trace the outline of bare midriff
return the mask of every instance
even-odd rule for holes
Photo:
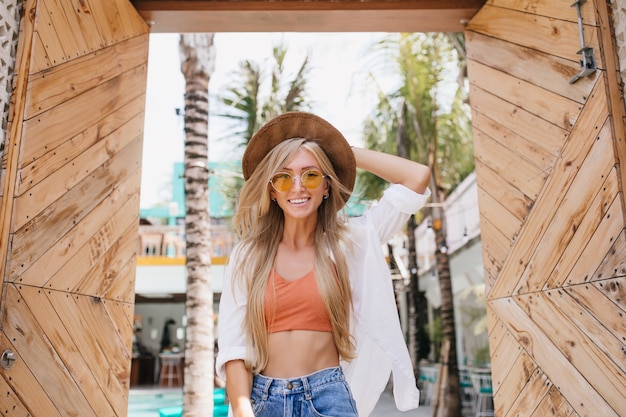
[[[304,376],[321,370],[339,365],[339,356],[333,341],[332,333],[306,330],[291,330],[269,334],[269,360],[267,365],[261,373],[266,376],[276,378],[288,378]]]

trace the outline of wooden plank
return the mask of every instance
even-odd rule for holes
[[[119,275],[111,284],[104,297],[106,299],[127,303],[134,305],[135,299],[135,284],[137,261],[137,257],[133,256],[124,268],[120,271]]]
[[[601,280],[610,277],[626,276],[626,259],[623,255],[626,251],[626,240],[625,231],[623,231],[615,240],[615,242],[610,251],[608,251],[606,256],[592,276],[591,281]]]
[[[19,196],[40,182],[83,153],[100,140],[109,138],[115,134],[104,127],[112,125],[107,120],[113,117],[118,123],[119,129],[124,130],[124,135],[130,135],[134,137],[142,133],[145,122],[145,115],[141,112],[136,115],[131,115],[130,104],[109,115],[99,123],[78,134],[56,148],[54,152],[45,153],[41,158],[31,161],[18,170],[19,181],[17,185],[15,195]],[[130,120],[119,121],[121,115]]]
[[[569,315],[572,320],[596,345],[602,351],[610,358],[623,374],[626,374],[626,363],[623,359],[624,353],[624,345],[626,341],[626,323],[623,318],[623,312],[618,306],[606,299],[605,294],[592,284],[583,284],[566,288],[559,293],[559,297],[554,296],[551,298],[559,308]],[[622,283],[626,280],[622,278]]]
[[[42,1],[38,1],[38,8],[35,17],[35,31],[39,34],[46,52],[46,54],[51,63],[51,66],[55,66],[67,61],[67,54],[64,49],[64,42],[59,37],[57,32],[54,27],[54,21],[47,8],[47,5]]]
[[[126,124],[102,140],[96,143],[75,158],[71,160],[36,184],[27,192],[17,197],[15,203],[15,214],[13,220],[14,230],[20,229],[69,190],[91,175],[103,165],[107,163],[131,143],[141,139],[143,126],[130,124]]]
[[[491,223],[506,237],[506,241],[510,242],[514,242],[521,226],[521,220],[516,218],[510,211],[497,200],[489,195],[486,190],[479,187],[478,190],[478,196],[480,216],[490,219]]]
[[[532,296],[520,296],[520,302],[527,302],[528,309],[532,311],[534,320],[545,332],[578,370],[581,374],[613,409],[616,414],[621,416],[626,414],[626,402],[624,402],[624,392],[626,392],[626,378],[624,378],[624,371],[617,366],[613,358],[608,356],[595,342],[591,335],[595,334],[598,338],[607,337],[606,333],[602,336],[585,326],[577,327],[573,316],[588,314],[574,300],[562,291],[551,290],[534,297],[540,301],[531,301]],[[592,321],[592,317],[577,317],[581,322]],[[623,352],[616,358],[623,359]]]
[[[15,232],[13,239],[12,256],[9,262],[9,272],[17,271],[32,263],[41,256],[61,238],[92,211],[99,203],[110,195],[113,184],[119,184],[140,166],[142,144],[140,140],[135,140],[123,150],[119,152],[117,156],[93,171],[91,175],[72,188],[60,198],[39,214],[23,227]],[[85,202],[77,207],[75,201]]]
[[[30,66],[29,70],[33,73],[37,73],[44,70],[53,67],[51,62],[46,49],[39,33],[35,33],[33,36]]]
[[[541,16],[552,18],[565,20],[577,23],[577,12],[570,0],[534,0],[531,2],[519,0],[488,0],[487,4],[520,11]],[[582,17],[584,22],[589,25],[596,25],[595,17],[592,2],[584,2],[581,6]]]
[[[545,396],[552,385],[546,375],[538,368],[535,367],[529,378],[525,379],[521,376],[518,378],[524,381],[521,382],[513,378],[516,386],[509,388],[504,388],[500,391],[509,395],[509,399],[515,397],[513,402],[502,410],[502,414],[497,414],[508,417],[519,416],[530,416]],[[527,361],[525,367],[534,367],[533,361]],[[525,369],[521,372],[527,372],[529,369]],[[497,409],[501,409],[500,404]],[[496,403],[499,401],[496,398]]]
[[[67,331],[65,325],[45,295],[45,291],[39,288],[19,285],[19,293],[35,318],[39,318],[38,323],[42,328],[43,332],[54,348],[56,353],[76,383],[80,393],[84,396],[97,415],[114,415],[115,411],[111,406],[90,369],[90,364],[86,362],[83,356]],[[57,389],[64,389],[64,387],[57,387]]]
[[[71,0],[43,0],[55,24],[55,28],[64,42],[64,48],[67,54],[67,59],[70,60],[77,58],[90,52],[89,45],[82,32],[77,10],[81,10],[74,7],[78,6]]]
[[[499,97],[563,129],[570,130],[575,123],[582,108],[581,104],[538,86],[472,60],[468,60],[468,72],[474,85],[486,90],[491,88],[493,93]],[[497,85],[497,90],[492,88]]]
[[[128,393],[127,386],[120,380],[119,375],[124,375],[125,369],[115,358],[125,349],[115,344],[111,345],[110,339],[117,337],[114,332],[107,334],[110,329],[110,322],[105,315],[92,312],[97,309],[103,301],[97,299],[64,292],[47,290],[46,294],[57,313],[61,318],[76,345],[90,367],[101,388],[118,415],[126,415],[128,408]],[[99,318],[100,322],[94,319],[94,314]],[[128,358],[128,368],[132,361]]]
[[[473,133],[474,139],[475,159],[488,167],[512,186],[522,192],[525,196],[534,201],[537,197],[546,180],[548,173],[538,168],[524,159],[519,158],[516,154],[509,149],[503,146],[480,130],[474,129]]]
[[[537,369],[537,367],[528,354],[517,345],[520,351],[513,355],[513,360],[508,366],[508,373],[496,372],[502,375],[497,377],[498,384],[498,388],[494,387],[494,410],[497,416],[504,416],[510,410],[532,375]],[[492,364],[492,375],[494,369]]]
[[[26,180],[25,186],[18,189],[16,203],[16,215],[14,219],[15,228],[19,228],[52,202],[116,154],[131,142],[143,134],[142,119],[137,117],[105,137],[94,137],[93,129],[88,129],[86,144],[80,144],[76,147],[79,151],[71,150],[71,145],[75,142],[75,138],[60,146],[56,156],[43,157],[46,163],[39,165],[36,161],[28,167],[33,168],[24,173],[21,180]]]
[[[33,22],[28,19],[22,19],[19,35],[18,48],[16,54],[16,68],[24,68],[24,70],[17,70],[13,79],[13,88],[8,116],[8,134],[5,140],[4,148],[12,152],[3,152],[0,165],[3,169],[2,193],[3,199],[0,208],[0,266],[0,282],[4,282],[6,277],[6,267],[9,254],[11,231],[11,219],[13,211],[13,198],[17,176],[17,171],[19,163],[19,153],[13,150],[21,148],[23,138],[23,117],[24,105],[28,81],[28,69],[30,65],[30,54],[34,37]],[[24,13],[36,12],[36,3],[28,0],[24,4]]]
[[[26,139],[20,148],[21,160],[26,161],[37,159],[88,128],[96,124],[108,115],[123,106],[140,97],[145,100],[146,77],[146,66],[137,67],[66,102],[61,106],[55,107],[24,123],[23,132]]]
[[[75,33],[76,26],[73,21],[70,23],[62,6],[58,0],[39,0],[45,7],[49,16],[50,21],[57,35],[57,39],[62,40],[62,47],[65,54],[65,61],[69,61],[78,57],[87,52],[87,48],[85,43],[80,34]]]
[[[626,287],[623,275],[622,277],[593,282],[593,283],[601,292],[624,312],[626,312]]]
[[[485,0],[401,1],[370,0],[365,2],[359,1],[336,1],[318,0],[302,2],[292,1],[189,1],[183,2],[174,0],[156,1],[137,0],[132,2],[146,22],[150,22],[153,33],[208,32],[379,32],[462,32],[465,24],[476,12]]]
[[[568,136],[569,132],[547,121],[537,117],[533,114],[510,103],[498,97],[490,92],[477,87],[472,83],[470,87],[470,101],[474,118],[479,113],[514,132],[536,147],[544,150],[551,155],[558,155]],[[494,85],[491,85],[489,89],[494,89]]]
[[[147,64],[148,36],[140,36],[92,53],[55,67],[47,71],[36,74],[31,78],[28,89],[26,115],[28,119],[63,103],[134,68]],[[98,76],[94,77],[96,68]]]
[[[85,0],[90,4],[90,8],[92,11],[96,25],[99,30],[100,35],[103,41],[104,45],[108,46],[122,40],[123,33],[118,14],[117,5],[114,3],[107,0]]]
[[[76,30],[79,30],[87,44],[87,48],[91,52],[102,49],[105,46],[97,27],[89,3],[83,0],[67,0],[70,4],[71,11],[67,10],[68,19],[74,19]],[[74,12],[72,17],[68,16]]]
[[[591,209],[596,211],[589,210],[587,215],[581,224],[570,244],[564,252],[547,284],[544,289],[560,287],[564,285],[572,285],[589,281],[598,267],[609,259],[615,259],[620,262],[624,262],[623,254],[616,254],[610,249],[623,228],[622,213],[622,205],[618,195],[613,201],[604,201],[609,207],[596,207],[604,202],[593,200]],[[613,180],[617,181],[616,173]]]
[[[9,411],[12,417],[31,417],[32,415],[24,403],[19,397],[13,388],[4,378],[0,378],[0,392],[4,393],[0,397],[0,409],[5,415],[9,415]],[[2,343],[3,348],[7,346]]]
[[[126,39],[130,36],[132,36],[136,29],[133,26],[133,22],[132,15],[135,15],[137,13],[128,0],[109,0],[109,3],[114,3],[117,10],[116,18],[120,24],[121,30],[121,38],[117,40]],[[148,27],[144,21],[142,26]]]
[[[497,277],[488,272],[490,271],[486,271],[485,274],[484,285],[485,283],[485,294],[488,296],[490,294],[491,290],[492,287],[495,282],[496,278]]]
[[[513,153],[519,158],[531,164],[541,171],[548,172],[556,159],[556,155],[547,151],[543,148],[538,146],[533,142],[528,141],[517,133],[512,131],[505,127],[490,119],[483,114],[475,111],[472,120],[472,126],[475,131],[481,131],[489,137],[497,142],[509,151]]]
[[[510,335],[508,331],[504,325],[493,313],[488,310],[487,313],[489,324],[488,330],[489,338],[489,344],[491,355],[491,359],[492,363],[494,360],[493,356],[497,353],[499,344],[505,338]]]
[[[595,417],[599,415],[606,417],[619,417],[603,398],[603,395],[594,389],[567,357],[538,326],[537,320],[539,319],[534,310],[532,317],[510,298],[499,298],[487,301],[490,305],[503,320],[511,332],[537,364],[564,396],[569,400],[576,400],[575,404],[570,401],[575,411],[582,417]],[[551,316],[547,321],[553,321]],[[540,320],[547,320],[543,316]]]
[[[93,222],[101,225],[91,238],[74,253],[69,253],[62,259],[50,265],[48,273],[44,276],[29,274],[23,274],[20,281],[34,285],[64,291],[75,292],[95,296],[96,294],[84,292],[76,288],[97,262],[112,248],[118,245],[117,241],[127,228],[130,220],[136,220],[138,212],[139,194],[133,196],[127,201],[122,201],[123,205],[119,210],[114,212],[108,211],[110,218],[104,223],[99,223],[103,210],[99,206],[76,227],[82,228]],[[100,205],[111,208],[110,202],[104,201]],[[56,265],[61,262],[65,263],[57,270]],[[133,176],[137,180],[139,176]]]
[[[481,243],[483,247],[483,265],[485,269],[485,275],[491,275],[497,279],[500,273],[501,268],[504,261],[512,244],[512,242],[487,219],[482,218],[480,219],[481,235]]]
[[[150,32],[150,27],[147,23],[145,19],[138,13],[133,3],[126,0],[116,0],[118,9],[121,15],[125,17],[129,21],[126,23],[125,21],[125,26],[129,28],[129,33],[134,34],[146,33]]]
[[[536,50],[575,62],[581,60],[578,52],[581,48],[579,31],[577,22],[550,18],[489,5],[484,5],[466,26],[466,31],[476,32]],[[597,28],[585,24],[584,31],[585,45],[597,49],[599,45]],[[575,12],[575,8],[567,8],[564,12],[570,13]],[[596,62],[598,68],[605,69],[601,62]]]
[[[132,347],[134,331],[133,325],[134,315],[134,303],[126,303],[104,299],[102,304],[106,313],[121,339],[126,348],[126,352],[132,352]],[[130,378],[124,381],[128,384],[127,387],[130,388]],[[130,373],[130,360],[127,365]]]
[[[612,4],[604,1],[594,0],[594,9],[596,13],[596,18],[599,24],[600,41],[599,50],[600,60],[605,64],[606,72],[606,80],[609,112],[611,120],[614,139],[615,153],[618,163],[620,167],[626,167],[626,107],[624,104],[624,91],[621,73],[621,67],[615,42],[615,36],[620,36],[614,32]],[[620,169],[619,172],[622,191],[626,190],[626,169]],[[625,224],[626,222],[626,208],[623,214]],[[624,200],[626,205],[626,197],[622,197]]]
[[[6,303],[12,314],[4,314],[3,329],[16,348],[16,352],[23,352],[20,358],[30,369],[37,380],[36,386],[30,389],[43,389],[49,397],[54,399],[54,404],[63,416],[93,416],[97,415],[91,407],[74,380],[68,371],[67,366],[58,355],[52,340],[49,340],[41,327],[39,320],[29,309],[15,286],[9,285],[4,287]]]
[[[41,416],[60,417],[64,417],[56,407],[52,400],[42,388],[29,367],[24,360],[16,360],[11,370],[9,376],[3,371],[3,378],[10,386],[13,391],[22,395],[28,400],[23,403],[28,411],[27,417]],[[3,349],[7,349],[19,354],[18,348],[12,342],[3,329],[1,340]],[[7,287],[13,284],[3,284],[3,294]]]
[[[552,416],[556,417],[567,416],[571,414],[572,408],[556,387],[551,386],[548,391],[548,392],[532,415],[534,417],[548,417]]]
[[[104,306],[107,300],[88,297],[76,297],[75,300],[79,310],[89,323],[97,341],[109,358],[109,364],[121,385],[128,387],[130,376],[131,352],[129,340],[123,338],[123,335],[118,332]]]
[[[139,188],[136,184],[140,180],[141,172],[139,168],[131,174],[132,178],[120,184],[111,193],[107,198],[56,243],[34,262],[28,265],[21,265],[11,270],[11,279],[37,286],[42,286],[51,278],[73,257],[77,256],[78,251],[92,238],[99,239],[94,236],[102,233],[102,229],[110,230],[111,226],[109,222],[115,222],[111,217],[111,213],[115,213],[130,200],[136,200],[139,195]],[[73,274],[65,276],[69,285],[72,281]],[[72,287],[67,285],[63,287],[59,285],[65,291],[69,291]]]
[[[477,159],[475,163],[477,175],[477,185],[481,188],[489,191],[489,194],[499,201],[506,202],[507,209],[517,218],[521,220],[525,219],[534,202],[522,192],[518,189],[514,187],[494,171]]]
[[[90,270],[83,277],[72,292],[76,292],[101,298],[103,298],[107,290],[118,277],[121,271],[127,265],[131,258],[136,256],[138,239],[138,224],[139,218],[136,214],[138,213],[139,205],[134,203],[135,212],[135,216],[131,217],[132,223],[126,222],[127,227],[124,231],[103,255],[95,262]],[[123,219],[128,221],[128,215]]]
[[[544,53],[540,51],[500,40],[471,31],[466,31],[467,58],[530,83],[583,105],[602,71],[597,71],[590,75],[579,80],[575,84],[570,84],[569,80],[580,71],[580,64],[575,62]]]
[[[603,82],[599,82],[584,109],[567,143],[557,161],[551,175],[547,181],[527,219],[525,224],[501,272],[508,279],[501,279],[496,282],[493,289],[494,294],[500,296],[511,295],[518,283],[518,279],[513,278],[521,276],[542,236],[558,209],[572,180],[578,172],[578,167],[582,164],[595,141],[588,139],[594,137],[606,121],[607,113]]]
[[[498,403],[506,409],[510,408],[510,405],[521,388],[526,382],[536,367],[511,333],[507,330],[498,347],[492,350],[490,369],[491,368],[493,393]],[[510,388],[514,380],[521,385],[514,389]],[[509,398],[513,393],[513,399]],[[503,386],[507,387],[500,391]],[[491,346],[491,335],[490,337],[490,348]]]
[[[599,187],[614,167],[614,159],[609,123],[606,123],[599,133],[588,155],[579,166],[578,171],[571,180],[558,208],[553,217],[549,218],[540,240],[536,243],[536,248],[515,290],[516,294],[540,290],[545,286],[555,266],[581,225],[590,206],[605,211],[615,196],[614,192]],[[585,237],[591,236],[585,236],[574,242],[582,246],[587,243]],[[535,209],[554,202],[543,202],[536,204]],[[588,204],[580,204],[581,200]],[[593,206],[594,200],[598,206]],[[601,211],[599,217],[604,216]],[[604,191],[598,195],[599,191]]]

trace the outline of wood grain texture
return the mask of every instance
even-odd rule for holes
[[[571,85],[568,79],[580,69],[576,55],[580,45],[576,27],[576,10],[564,1],[490,0],[469,23],[466,32],[477,170],[489,322],[490,345],[496,416],[626,416],[626,368],[624,364],[626,297],[626,231],[624,187],[624,106],[616,75],[616,53],[612,46],[607,4],[601,1],[585,2],[582,8],[586,44],[592,46],[599,70]],[[529,163],[541,171],[545,181],[533,188],[528,183]],[[522,220],[511,223],[507,212]],[[512,163],[526,168],[508,168]]]
[[[1,349],[10,349],[19,356],[12,369],[0,371],[4,392],[0,412],[7,415],[42,416],[123,416],[127,415],[132,342],[132,325],[137,241],[148,43],[147,26],[128,1],[80,0],[27,0],[20,35],[20,51],[12,110],[11,129],[4,167],[7,181],[4,186],[0,221],[2,236],[3,279]],[[103,23],[113,21],[116,16],[122,25],[108,31]],[[107,16],[97,16],[105,10]]]

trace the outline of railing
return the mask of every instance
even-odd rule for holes
[[[186,245],[185,238],[185,230],[184,226],[145,226],[143,225],[139,227],[139,250],[138,255],[141,257],[172,257],[170,258],[184,257]],[[226,226],[211,226],[211,257],[228,257],[237,241],[237,237],[235,233]]]

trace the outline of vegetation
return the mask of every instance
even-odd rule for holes
[[[392,35],[380,42],[375,49],[374,61],[379,63],[378,73],[374,71],[371,78],[376,86],[378,74],[392,75],[399,80],[395,88],[388,92],[378,87],[378,103],[364,125],[364,142],[367,147],[403,156],[430,166],[432,171],[432,208],[429,210],[436,238],[437,273],[442,301],[441,311],[442,339],[448,346],[446,361],[448,371],[445,415],[451,417],[459,414],[460,402],[459,381],[455,337],[454,308],[446,236],[444,211],[441,206],[447,196],[474,168],[467,93],[463,83],[451,82],[451,75],[461,66],[462,60],[457,53],[460,42],[451,43],[462,38],[436,34],[413,33]],[[417,345],[424,340],[426,302],[423,292],[418,289],[417,265],[408,265],[411,272],[409,332],[409,342],[417,370],[420,349]],[[378,198],[385,185],[381,180],[367,173],[359,173],[360,195],[366,199]],[[416,249],[412,238],[416,224],[414,217],[408,224],[409,248],[409,261],[415,259]]]

